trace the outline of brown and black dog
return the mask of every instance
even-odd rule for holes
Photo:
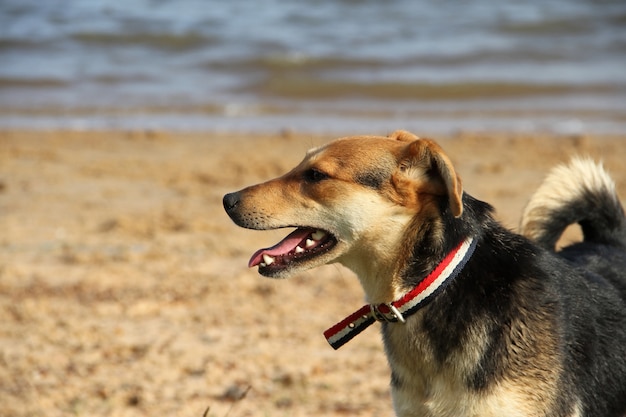
[[[238,226],[254,229],[296,228],[274,247],[256,251],[248,266],[257,266],[263,276],[282,278],[319,265],[337,262],[355,271],[370,303],[325,333],[332,346],[338,348],[376,320],[381,322],[385,349],[391,369],[391,388],[397,416],[626,416],[626,221],[612,182],[600,166],[581,160],[555,171],[530,202],[524,216],[522,230],[530,239],[509,231],[493,219],[492,207],[463,192],[462,184],[449,158],[436,143],[399,130],[388,137],[346,137],[309,151],[303,161],[286,175],[224,196],[225,211]],[[584,241],[556,253],[553,246],[565,227],[577,221],[582,226]]]

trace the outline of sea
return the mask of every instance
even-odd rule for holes
[[[134,129],[196,131],[278,132],[289,130],[319,133],[385,133],[400,128],[429,133],[468,131],[546,131],[566,134],[626,132],[626,0],[253,0],[0,0],[0,129]]]

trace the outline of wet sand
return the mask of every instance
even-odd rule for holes
[[[294,133],[269,136],[238,134],[91,131],[0,131],[0,394],[0,416],[174,416],[187,417],[214,416],[387,416],[391,414],[387,366],[376,327],[369,329],[338,351],[331,350],[321,332],[363,305],[363,294],[353,274],[339,266],[324,266],[288,280],[269,280],[246,268],[248,257],[257,249],[277,242],[285,232],[255,232],[237,228],[222,211],[222,194],[283,173],[300,161],[306,149],[333,138]],[[437,139],[457,166],[467,192],[494,205],[499,219],[515,230],[525,203],[550,168],[576,154],[589,155],[604,162],[618,184],[618,192],[626,197],[626,137],[567,136],[462,133]]]

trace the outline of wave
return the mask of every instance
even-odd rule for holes
[[[29,78],[7,77],[0,77],[0,89],[7,88],[54,88],[67,87],[72,84],[68,82],[57,78]]]
[[[79,32],[74,34],[70,37],[77,41],[88,46],[92,45],[103,46],[141,46],[161,49],[165,49],[169,51],[177,50],[182,51],[199,48],[204,48],[216,42],[216,40],[205,36],[197,32],[190,32],[178,34],[163,32],[159,33],[155,32],[133,33]]]
[[[550,18],[527,22],[504,22],[495,26],[496,33],[498,33],[528,37],[548,36],[579,35],[589,33],[597,30],[598,22],[591,19],[583,20],[578,16],[572,17]],[[614,15],[608,15],[602,19],[602,24],[606,26],[612,26],[616,29],[621,30],[626,22],[626,13],[618,12]]]
[[[215,70],[233,72],[246,72],[263,71],[270,73],[282,74],[287,71],[297,71],[301,70],[311,72],[357,70],[362,71],[393,70],[431,67],[438,69],[462,65],[484,64],[490,62],[505,64],[525,63],[532,62],[543,63],[567,59],[566,55],[556,50],[525,50],[520,48],[513,50],[480,50],[469,53],[453,54],[433,54],[422,56],[404,57],[393,60],[372,58],[364,58],[345,56],[329,56],[317,57],[299,53],[283,54],[275,54],[267,56],[258,56],[237,60],[204,62],[202,66]]]
[[[617,92],[620,88],[613,85],[597,84],[593,85],[545,84],[494,82],[475,82],[431,83],[387,82],[364,83],[348,81],[318,79],[310,77],[300,77],[296,78],[275,78],[251,84],[244,91],[270,96],[293,99],[334,99],[346,97],[391,100],[456,100],[493,99],[538,96],[595,93],[608,94]]]

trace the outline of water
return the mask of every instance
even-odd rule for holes
[[[433,132],[460,130],[549,130],[568,133],[591,132],[626,132],[626,1],[516,0],[459,2],[444,0],[326,0],[312,1],[258,0],[254,1],[155,0],[1,0],[0,5],[0,127],[38,127],[274,131],[285,128],[310,131],[385,132],[399,128]]]

